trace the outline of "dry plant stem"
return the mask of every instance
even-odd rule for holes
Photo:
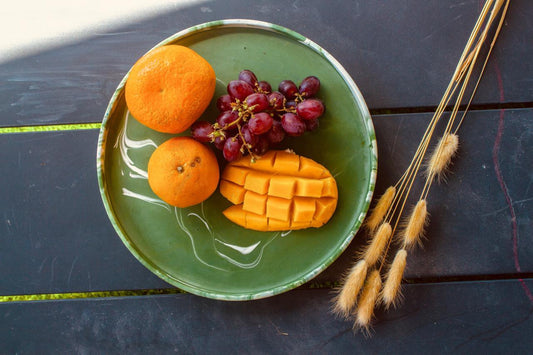
[[[381,295],[381,300],[387,309],[388,308],[396,305],[401,298],[401,283],[406,265],[406,261],[407,253],[405,249],[400,249],[396,254],[394,259],[387,274],[383,289]]]
[[[371,233],[374,233],[377,228],[383,220],[393,200],[396,193],[396,189],[394,186],[390,186],[380,198],[378,202],[372,211],[366,222],[366,226]]]
[[[496,39],[500,31],[508,6],[509,1],[501,0],[495,1],[487,1],[480,17],[479,26],[476,26],[474,31],[473,31],[467,47],[468,51],[477,37],[477,43],[471,50],[465,61],[461,66],[459,73],[467,72],[461,89],[455,104],[449,121],[445,130],[445,132],[450,132],[458,111],[472,73],[483,44],[486,41],[488,33],[504,2],[506,3],[503,13],[492,41],[491,46],[487,55],[476,85],[472,91],[466,110],[464,111],[462,121],[468,109],[476,91],[487,61],[489,57]],[[492,6],[492,10],[483,30],[479,33],[480,27],[483,23],[491,6]]]
[[[465,66],[470,64],[469,58],[472,45],[478,36],[481,28],[489,11],[495,0],[489,0],[485,2],[485,3],[477,20],[473,30],[470,35],[462,55],[461,56],[456,70],[452,78],[456,78],[457,75],[463,71]]]
[[[387,222],[385,222],[380,225],[374,237],[364,253],[364,257],[369,267],[374,265],[380,258],[383,254],[385,248],[391,236],[392,231],[391,225]]]
[[[486,40],[486,35],[503,3],[503,0],[496,1],[487,1],[485,4],[473,30],[446,91],[434,114],[411,162],[406,171],[398,183],[398,191],[385,219],[390,220],[393,216],[397,216],[393,226],[392,235],[396,230],[406,202],[427,150],[437,124],[441,117],[447,105],[457,88],[461,87],[449,123],[448,121],[446,132],[449,133],[461,102],[482,44]],[[431,181],[426,181],[426,185],[421,195],[420,199],[426,199]],[[491,14],[487,23],[484,20],[492,7]],[[479,33],[485,22],[485,27],[480,36]],[[507,3],[502,16],[506,13],[508,2]],[[499,28],[503,22],[503,16],[500,21]],[[472,48],[477,38],[477,44]]]
[[[427,207],[426,200],[419,200],[415,206],[410,216],[406,227],[403,232],[404,240],[404,248],[410,248],[418,244],[421,244],[421,238],[423,235],[425,227],[427,223]]]
[[[453,124],[464,95],[467,85],[471,75],[482,45],[492,24],[504,1],[505,0],[497,0],[495,1],[487,1],[484,6],[476,24],[473,30],[446,91],[433,116],[414,156],[404,175],[400,180],[397,197],[393,203],[393,208],[387,213],[386,220],[396,213],[397,208],[399,208],[398,216],[402,214],[406,201],[419,170],[427,150],[435,129],[447,105],[457,88],[461,87],[445,131],[449,133]],[[420,197],[425,199],[429,190],[427,185]],[[393,229],[393,235],[396,230],[399,219],[399,217],[394,224]],[[485,20],[491,8],[489,20],[485,23]],[[481,33],[480,31],[484,22],[485,27]],[[507,9],[507,5],[504,10],[504,16]],[[499,27],[500,28],[503,20],[502,18]],[[474,47],[474,45],[477,38],[477,43]]]
[[[445,129],[444,137],[449,136],[462,101],[476,62],[483,44],[486,39],[490,28],[504,2],[503,0],[500,0],[495,3],[485,27],[479,36],[478,41],[469,56],[470,60],[467,66],[463,68],[462,72],[466,71],[466,75],[460,90],[451,114]],[[507,1],[503,10],[502,16],[499,22],[488,53],[485,59],[480,75],[472,92],[466,108],[455,131],[456,132],[463,121],[476,91],[482,74],[485,68],[496,39],[500,31],[503,24],[503,20],[507,10],[509,2]],[[428,174],[424,187],[420,195],[420,199],[426,199],[435,176],[440,174]],[[430,170],[433,163],[451,158],[446,156],[449,151],[441,149],[440,143],[435,156],[430,163]]]
[[[438,145],[432,161],[418,202],[412,212],[405,228],[400,235],[403,244],[389,267],[385,287],[381,293],[382,301],[387,308],[399,299],[401,282],[406,264],[407,248],[419,244],[428,217],[426,201],[433,179],[443,173],[457,150],[458,142],[448,142],[449,137],[455,136],[470,106],[491,52],[503,24],[510,0],[487,0],[473,29],[450,81],[423,135],[415,153],[406,170],[396,184],[387,190],[395,188],[390,201],[384,194],[369,217],[368,227],[371,231],[377,229],[374,238],[363,255],[367,269],[379,261],[379,268],[372,271],[365,282],[359,298],[352,293],[352,301],[339,308],[346,309],[357,303],[355,327],[368,329],[382,284],[381,271],[387,261],[387,255],[415,181],[418,175],[438,124],[453,97],[454,103],[441,140]],[[454,131],[454,124],[479,55],[490,29],[501,10],[501,16],[488,53],[465,110]],[[351,271],[357,270],[357,263]],[[342,289],[349,287],[347,282]],[[340,299],[340,294],[337,299],[338,304]]]
[[[374,313],[374,309],[382,286],[382,283],[380,273],[378,270],[373,270],[370,274],[366,283],[364,287],[360,298],[356,312],[356,319],[354,327],[368,329]]]
[[[480,82],[493,49],[502,27],[504,22],[510,1],[506,1],[502,14],[499,21],[498,26],[495,32],[481,70],[471,95],[469,101],[463,114],[457,126],[454,131],[454,133],[457,133],[464,119],[479,85]]]
[[[364,259],[358,262],[351,270],[346,279],[340,293],[336,296],[333,312],[344,318],[348,318],[350,315],[357,302],[357,298],[366,278],[368,265]]]
[[[466,76],[462,84],[455,103],[445,128],[445,132],[443,137],[448,137],[451,131],[461,103],[463,99],[467,86],[480,50],[481,46],[477,46],[475,50],[474,55],[472,61],[469,66]],[[440,169],[436,166],[431,165],[445,160],[451,157],[443,157],[443,154],[445,154],[444,145],[438,144],[436,152],[430,163],[430,169]],[[426,179],[424,186],[420,195],[420,199],[426,199],[434,178],[437,174],[429,174]],[[457,149],[457,146],[451,148]]]
[[[450,133],[446,133],[440,140],[435,150],[431,156],[429,160],[427,172],[428,180],[433,180],[433,176],[434,177],[442,178],[456,153],[458,149],[459,143],[458,135]]]
[[[451,81],[446,94],[443,98],[431,120],[415,153],[408,167],[396,185],[398,187],[391,207],[385,216],[385,220],[389,220],[394,215],[401,216],[406,201],[423,160],[435,128],[451,98],[451,97],[459,86],[459,83]],[[393,235],[397,227],[400,218],[397,218],[393,228]],[[401,211],[397,214],[396,214],[398,207]]]
[[[420,199],[426,199],[435,177],[441,180],[445,173],[447,168],[451,163],[451,161],[457,152],[459,145],[458,135],[447,132],[441,139],[431,157],[429,160],[425,183],[421,193]]]

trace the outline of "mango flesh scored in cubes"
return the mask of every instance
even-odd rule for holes
[[[322,197],[322,192],[324,184],[323,180],[308,179],[298,178],[296,180],[296,190],[295,192],[296,196],[309,197],[313,197],[318,198]]]
[[[239,204],[243,203],[246,190],[241,186],[228,181],[224,182],[226,183],[220,185],[220,190],[221,194],[227,198],[228,200],[234,204]]]
[[[292,214],[294,222],[301,222],[308,221],[312,220],[315,214],[316,210],[316,203],[315,199],[311,199],[302,197],[295,197],[293,203],[293,209]]]
[[[285,151],[273,151],[268,152],[254,162],[247,156],[228,164],[221,175],[220,190],[221,194],[234,204],[223,212],[226,217],[235,223],[246,228],[263,231],[275,231],[292,230],[313,227],[320,227],[329,221],[336,209],[338,194],[336,182],[332,175],[325,167],[311,159]]]
[[[247,174],[248,174],[249,170],[244,168],[241,168],[237,166],[233,166],[229,165],[223,172],[224,176],[223,178],[229,181],[231,181],[239,185],[243,186],[245,182]]]
[[[285,221],[290,221],[290,212],[292,200],[271,196],[269,196],[267,202],[267,209],[266,216],[272,218]]]
[[[267,203],[267,195],[258,194],[251,191],[246,191],[244,197],[243,206],[243,210],[255,213],[261,215],[265,215]]]
[[[275,175],[271,177],[268,191],[268,195],[272,196],[283,197],[281,198],[291,199],[294,195],[296,180],[290,176],[285,176]]]
[[[269,174],[256,171],[252,171],[247,174],[244,186],[245,189],[261,194],[266,194],[268,190],[270,180],[270,176]]]

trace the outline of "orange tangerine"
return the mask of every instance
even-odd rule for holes
[[[201,56],[192,49],[178,45],[167,45],[153,49],[140,58],[132,67],[125,85],[125,97],[128,108],[133,116],[140,122],[146,126],[157,131],[167,133],[181,133],[190,127],[194,121],[198,119],[208,106],[214,94],[216,79],[215,73],[211,65]]]
[[[205,145],[189,137],[174,137],[161,144],[152,154],[148,163],[148,182],[153,192],[164,201],[171,205],[182,208],[198,204],[209,198],[216,189],[218,185],[220,174],[217,160],[213,152]]]

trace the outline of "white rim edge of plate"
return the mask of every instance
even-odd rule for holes
[[[285,27],[268,22],[246,19],[223,19],[199,24],[180,31],[158,43],[148,51],[197,33],[219,27],[229,26],[236,27],[244,27],[269,30],[289,36],[323,56],[335,68],[349,88],[358,105],[372,146],[372,151],[368,191],[363,209],[348,236],[334,253],[316,268],[308,272],[294,281],[282,285],[269,290],[249,293],[243,293],[239,295],[208,291],[186,283],[163,272],[143,256],[143,253],[130,243],[125,232],[115,218],[115,214],[111,206],[105,183],[103,167],[103,161],[105,154],[105,145],[107,138],[107,123],[119,96],[121,95],[129,73],[129,70],[120,82],[110,100],[105,112],[100,130],[97,149],[97,173],[100,192],[106,212],[115,230],[130,252],[146,267],[152,272],[165,281],[190,293],[213,299],[231,301],[255,300],[273,296],[293,289],[309,281],[327,268],[348,246],[359,229],[368,211],[374,191],[377,175],[377,166],[378,156],[376,136],[371,116],[363,96],[355,83],[343,66],[328,52],[316,43],[296,32]]]

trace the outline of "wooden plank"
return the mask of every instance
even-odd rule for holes
[[[480,2],[476,0],[463,1],[459,0],[448,1],[430,0],[423,3],[399,1],[354,1],[343,4],[319,1],[295,2],[289,6],[286,1],[278,0],[251,4],[243,0],[202,3],[105,31],[88,33],[90,38],[61,46],[27,57],[0,64],[0,126],[27,125],[80,122],[97,122],[101,120],[114,89],[136,59],[154,45],[170,35],[195,24],[226,18],[249,18],[277,23],[301,33],[321,45],[341,62],[359,86],[370,108],[374,109],[436,106],[441,98],[480,10]],[[532,103],[533,87],[530,83],[533,72],[533,50],[529,43],[533,33],[533,2],[526,0],[513,0],[507,20],[478,93],[475,103],[522,102]]]
[[[146,269],[129,253],[115,233],[107,218],[99,193],[95,167],[98,130],[11,134],[0,135],[0,159],[2,163],[4,188],[0,189],[2,223],[0,225],[0,270],[3,275],[0,279],[0,294],[20,294],[127,289],[148,287],[155,288],[168,286]]]
[[[434,184],[428,198],[429,223],[423,249],[417,249],[408,256],[407,278],[419,278],[448,277],[474,275],[507,274],[533,271],[533,241],[530,237],[533,212],[533,151],[527,147],[533,146],[533,132],[531,126],[532,109],[520,110],[490,111],[470,111],[459,132],[460,148],[445,183]],[[408,165],[430,118],[430,114],[374,116],[379,155],[376,196],[381,195],[388,186],[394,185]],[[346,252],[329,268],[316,278],[318,282],[335,279],[335,275],[341,275],[357,251],[365,243],[366,235],[359,233]],[[424,181],[419,179],[415,183],[407,213],[418,198]]]
[[[0,295],[133,289],[164,288],[169,286],[153,275],[131,256],[114,231],[105,213],[98,190],[95,167],[96,130],[88,130],[0,135],[0,156],[4,169],[4,189],[0,189],[0,274]],[[533,135],[530,119],[533,109],[471,112],[460,131],[461,147],[447,184],[434,185],[428,200],[431,217],[424,249],[409,254],[407,276],[411,279],[445,277],[478,277],[533,272],[533,242],[530,237],[533,195],[531,171]],[[393,184],[407,164],[428,119],[428,114],[380,116],[374,118],[379,146],[379,170],[376,194],[382,193],[388,185]],[[338,281],[352,261],[354,255],[364,242],[364,236],[361,232],[339,259],[313,281],[322,284]],[[492,154],[499,131],[501,135],[497,157],[498,169],[510,199],[514,218],[496,175]]]
[[[10,303],[1,304],[0,341],[4,353],[127,353],[132,354],[155,353],[230,353],[259,354],[282,353],[300,354],[363,353],[477,353],[530,353],[533,348],[533,334],[532,299],[525,294],[523,285],[533,290],[533,281],[505,281],[407,285],[404,290],[405,302],[399,309],[386,312],[378,311],[371,338],[352,331],[352,322],[340,320],[329,313],[332,295],[329,290],[297,290],[268,299],[246,302],[227,302],[210,300],[190,295],[167,295],[140,297]]]

